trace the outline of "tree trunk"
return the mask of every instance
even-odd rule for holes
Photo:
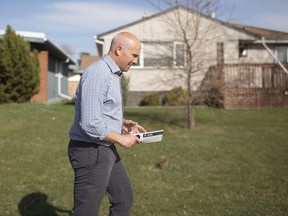
[[[188,95],[187,113],[188,117],[188,125],[187,125],[189,129],[190,129],[195,126],[193,111],[193,104],[192,106],[193,100],[193,95],[191,85],[191,68],[189,68],[188,71],[187,83]]]
[[[189,94],[189,99],[187,108],[188,108],[187,112],[188,120],[188,128],[190,129],[194,127],[195,125],[193,110],[192,101],[190,97],[190,96]]]

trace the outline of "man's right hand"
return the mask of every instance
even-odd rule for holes
[[[120,142],[118,143],[122,146],[128,148],[133,147],[135,144],[140,143],[140,139],[134,135],[126,134],[125,135],[121,135],[122,137]]]
[[[116,142],[120,144],[122,146],[126,148],[130,148],[134,146],[135,144],[140,143],[140,139],[137,136],[129,134],[121,135],[113,131],[110,131],[108,135],[105,140],[108,141]]]

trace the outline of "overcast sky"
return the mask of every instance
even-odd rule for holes
[[[0,29],[5,30],[9,23],[15,31],[43,32],[54,43],[60,46],[67,45],[72,49],[75,59],[79,58],[79,52],[88,52],[93,55],[96,54],[96,48],[93,40],[93,36],[132,22],[140,19],[146,11],[151,14],[157,13],[157,9],[145,0],[51,0],[4,0],[0,2]],[[229,21],[242,24],[288,32],[288,0],[222,0],[221,6],[226,9],[227,13],[221,17],[216,17],[225,21]]]

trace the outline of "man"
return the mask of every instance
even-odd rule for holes
[[[123,120],[123,114],[121,88],[121,73],[129,70],[131,66],[137,62],[141,47],[140,41],[132,34],[128,32],[121,32],[113,38],[109,52],[100,60],[88,67],[82,76],[76,92],[74,122],[70,131],[70,141],[68,149],[69,159],[74,171],[75,176],[74,183],[74,207],[71,216],[94,216],[98,215],[100,205],[105,193],[107,193],[111,204],[110,211],[110,215],[118,215],[124,216],[129,215],[133,202],[133,194],[130,182],[114,144],[117,143],[124,147],[129,148],[140,142],[138,138],[132,134],[147,130],[132,120]],[[122,130],[126,131],[126,134],[122,134]]]

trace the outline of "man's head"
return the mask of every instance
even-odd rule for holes
[[[136,64],[140,53],[141,47],[141,43],[139,39],[134,35],[132,33],[126,32],[121,32],[114,37],[111,43],[110,49],[108,54],[115,62],[118,65],[122,72],[127,72],[133,64]]]

